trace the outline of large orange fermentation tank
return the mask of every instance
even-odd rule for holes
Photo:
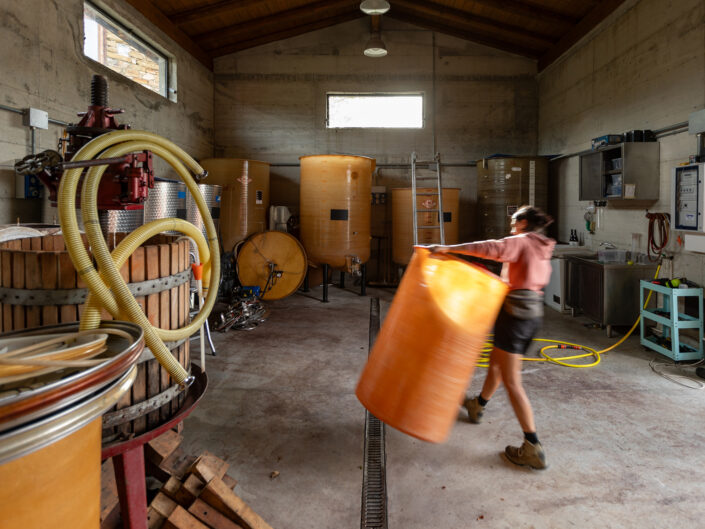
[[[498,313],[508,288],[498,277],[461,259],[448,255],[432,255],[428,250],[417,247],[397,291],[356,389],[357,398],[373,415],[394,428],[420,439],[433,442],[444,442],[457,418],[459,407],[474,370],[475,364]]]
[[[202,167],[209,173],[204,183],[222,186],[222,199],[219,229],[223,246],[226,251],[232,250],[235,244],[245,239],[251,234],[265,231],[267,227],[266,215],[270,204],[270,165],[266,162],[245,159],[223,158],[214,158],[201,161]]]
[[[370,225],[371,181],[376,162],[373,158],[348,155],[316,155],[301,157],[300,209],[301,239],[309,259],[313,263],[329,265],[333,268],[355,273],[362,264],[366,263],[370,255]]]
[[[398,264],[406,265],[412,256],[414,243],[413,228],[412,188],[393,188],[392,193],[392,261]],[[458,240],[459,188],[443,188],[443,211],[445,244],[456,244]],[[437,212],[424,213],[424,210],[438,210],[438,197],[436,188],[417,188],[416,206],[418,214],[417,220],[418,226],[439,226],[439,217]],[[440,229],[418,229],[418,245],[440,244]],[[435,197],[427,193],[436,193]]]

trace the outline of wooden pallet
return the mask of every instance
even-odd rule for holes
[[[199,457],[190,456],[179,447],[183,437],[174,431],[168,432],[144,446],[148,475],[155,477],[163,483],[159,491],[149,504],[147,516],[148,529],[272,529],[269,525],[242,500],[233,490],[238,482],[227,474],[229,464],[206,450]],[[101,529],[117,529],[122,527],[111,474],[112,467],[107,460],[103,466],[103,481],[101,503]]]

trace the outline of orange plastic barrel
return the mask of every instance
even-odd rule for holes
[[[143,332],[139,326],[126,322],[104,322],[101,326],[122,330],[131,336],[132,343],[120,336],[108,336],[100,365],[78,369],[68,368],[15,382],[9,381],[9,377],[0,377],[0,529],[100,529],[100,519],[102,414],[127,395],[137,376],[137,362],[144,348]],[[78,331],[76,323],[41,327],[4,334],[0,340],[0,349],[7,349],[9,342],[16,338],[49,337]]]
[[[359,381],[356,394],[361,403],[377,418],[396,429],[425,441],[444,442],[458,416],[458,406],[471,379],[475,364],[502,304],[508,288],[498,277],[459,258],[448,255],[432,255],[427,249],[417,247],[403,277]]]

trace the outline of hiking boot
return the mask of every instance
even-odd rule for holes
[[[517,465],[530,467],[537,470],[541,470],[547,468],[546,457],[540,442],[533,444],[525,439],[521,447],[506,446],[505,451],[506,459]]]
[[[485,407],[480,404],[477,396],[471,399],[466,399],[463,405],[466,409],[468,413],[469,422],[474,424],[478,424],[481,422]]]

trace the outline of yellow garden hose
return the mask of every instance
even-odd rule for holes
[[[565,367],[578,368],[587,368],[597,366],[601,361],[601,355],[614,349],[627,340],[637,327],[639,325],[641,317],[639,316],[629,331],[621,339],[611,346],[599,351],[587,346],[559,340],[535,338],[534,341],[554,344],[545,346],[541,348],[540,353],[543,358],[523,358],[524,361],[537,362],[551,362]],[[587,353],[556,358],[548,355],[546,351],[550,349],[564,349],[567,348],[577,349],[587,351]],[[493,347],[492,343],[488,341],[483,348],[480,358],[477,363],[477,367],[489,367],[489,356]],[[568,360],[572,360],[589,357],[594,357],[594,361],[587,364],[576,364],[565,362]],[[648,306],[653,290],[650,290],[644,304],[644,309]],[[655,274],[654,279],[658,278],[661,266],[659,263]]]
[[[98,186],[108,165],[91,167],[85,176],[81,196],[81,207],[86,234],[93,254],[98,265],[96,270],[81,238],[76,217],[76,192],[83,168],[65,170],[60,185],[58,195],[59,220],[70,257],[78,273],[89,289],[91,294],[81,321],[81,330],[97,328],[100,322],[99,306],[104,307],[114,318],[135,322],[144,329],[146,343],[162,366],[184,388],[193,380],[164,344],[163,340],[180,340],[188,337],[200,328],[215,303],[220,273],[220,260],[217,234],[209,210],[191,174],[204,173],[200,165],[184,151],[168,140],[150,132],[126,130],[111,132],[97,137],[81,148],[71,161],[82,161],[120,156],[133,152],[150,151],[164,160],[174,169],[194,197],[206,229],[208,243],[196,227],[181,219],[158,219],[142,226],[128,235],[111,254],[101,232],[97,207]],[[178,231],[196,240],[204,269],[203,278],[208,288],[206,300],[201,310],[191,323],[180,329],[165,330],[152,326],[129,290],[119,271],[120,267],[134,250],[150,238],[163,231]]]

